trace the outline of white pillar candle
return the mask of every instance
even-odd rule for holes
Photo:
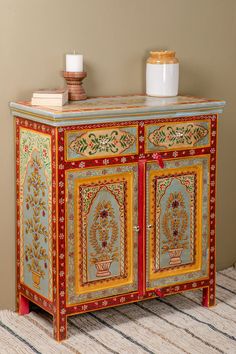
[[[66,57],[66,71],[69,72],[83,72],[83,55],[77,54],[67,54]]]

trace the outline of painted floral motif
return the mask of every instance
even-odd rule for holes
[[[87,262],[85,254],[87,254],[87,247],[90,249],[88,257],[89,264],[94,265],[96,269],[95,277],[102,277],[111,275],[110,267],[114,261],[119,261],[119,271],[117,270],[120,276],[124,276],[125,272],[125,261],[124,248],[117,248],[120,240],[124,246],[125,228],[124,202],[126,186],[126,181],[114,181],[110,183],[106,180],[102,182],[90,185],[82,185],[80,188],[80,194],[82,201],[81,207],[82,225],[82,231],[85,236],[83,245],[84,249],[83,264],[83,280],[86,284],[88,280],[87,269]],[[113,274],[113,276],[117,276],[117,274]]]
[[[191,147],[195,145],[204,138],[208,135],[208,130],[202,125],[191,123],[187,124],[176,124],[168,125],[166,124],[153,131],[148,137],[149,141],[154,145],[160,147],[168,148],[187,147]]]
[[[77,304],[95,299],[113,296],[119,294],[133,292],[137,290],[137,272],[132,270],[137,268],[138,260],[138,248],[137,235],[132,232],[132,224],[138,224],[138,214],[134,206],[138,204],[137,197],[137,193],[131,193],[137,189],[138,177],[138,168],[137,164],[105,166],[97,169],[75,169],[66,173],[67,187],[67,196],[68,202],[66,206],[67,210],[67,232],[68,236],[67,240],[68,264],[67,270],[68,288],[68,304]],[[91,258],[99,258],[100,254],[98,255],[91,242],[91,238],[94,220],[96,222],[95,215],[98,215],[97,224],[103,225],[104,220],[111,221],[110,217],[114,212],[114,223],[108,229],[109,236],[108,240],[99,241],[98,230],[96,234],[100,249],[111,247],[113,252],[104,252],[106,260],[101,263],[96,262]],[[117,226],[117,239],[110,243],[112,234]],[[98,271],[106,272],[111,275],[97,276]],[[104,203],[108,201],[112,204],[104,209]],[[116,251],[119,255],[117,260],[114,258]],[[99,209],[101,212],[105,210],[102,216],[98,214]],[[111,213],[107,217],[106,210]]]
[[[43,242],[47,244],[48,236],[48,228],[43,224],[42,219],[45,218],[47,210],[47,204],[45,194],[47,187],[41,176],[41,172],[43,168],[43,165],[36,153],[30,162],[31,172],[27,178],[27,194],[25,200],[26,209],[32,211],[25,219],[25,233],[29,235],[32,240],[32,242],[26,244],[25,249],[25,260],[27,264],[28,271],[32,273],[33,286],[39,289],[40,279],[45,277],[45,270],[48,266],[48,256],[46,248],[42,246]]]
[[[115,243],[118,238],[118,225],[115,219],[115,214],[110,201],[109,200],[105,201],[101,201],[96,207],[95,213],[93,219],[93,223],[91,227],[90,234],[90,241],[93,248],[95,252],[91,254],[90,262],[96,266],[97,270],[96,276],[106,276],[111,275],[110,268],[111,264],[114,260],[118,260],[119,255],[118,248],[119,247],[115,247]]]
[[[20,165],[20,169],[21,183],[23,183],[24,176],[25,172],[25,168],[32,153],[36,147],[39,152],[40,158],[43,162],[45,166],[49,178],[51,178],[51,157],[49,153],[48,154],[48,150],[50,150],[50,145],[49,138],[45,133],[45,136],[41,134],[37,134],[33,132],[26,129],[21,129],[20,141],[21,145],[21,151],[20,158],[21,162]]]
[[[166,207],[166,211],[164,214],[162,222],[162,228],[166,239],[162,241],[162,253],[169,252],[170,260],[170,264],[181,264],[181,254],[183,249],[187,249],[189,246],[189,242],[186,233],[188,225],[188,213],[186,212],[186,208],[183,196],[181,192],[176,191],[176,192],[171,193],[168,199]]]
[[[127,150],[134,144],[135,140],[135,136],[127,131],[123,131],[118,129],[106,129],[105,131],[99,130],[93,132],[89,131],[81,134],[69,143],[69,149],[78,155],[87,157],[98,156],[104,156],[107,154],[120,154]]]
[[[21,259],[20,266],[20,281],[28,287],[33,289],[46,298],[52,300],[52,293],[53,289],[52,282],[52,183],[51,185],[52,176],[51,135],[45,134],[21,127],[19,132],[20,148],[19,164],[20,186],[20,192],[19,196],[20,206],[19,222],[20,232],[20,255]]]
[[[154,237],[155,251],[156,256],[154,256],[153,271],[155,272],[161,269],[176,266],[191,264],[194,260],[194,247],[195,219],[194,215],[196,186],[196,175],[193,170],[191,173],[182,173],[174,175],[170,175],[159,177],[155,177],[153,181],[153,191],[155,191],[156,205],[156,212],[155,216],[156,230]]]

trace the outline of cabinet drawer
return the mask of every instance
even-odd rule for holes
[[[210,119],[206,119],[202,120],[192,120],[181,122],[171,122],[156,124],[145,125],[145,152],[149,152],[170,150],[187,149],[191,149],[195,147],[205,147],[210,146],[210,130],[211,128]]]
[[[138,154],[138,125],[123,127],[122,126],[103,128],[80,130],[71,130],[66,132],[65,139],[65,160],[69,161],[108,157],[111,157],[125,155],[133,155]]]

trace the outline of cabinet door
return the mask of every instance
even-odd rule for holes
[[[137,164],[128,164],[90,169],[75,169],[66,172],[67,208],[67,287],[67,304],[73,304],[88,301],[94,299],[130,292],[137,290],[137,256],[138,250],[137,233],[133,232],[133,226],[137,225],[138,221],[137,196]]]
[[[209,223],[209,215],[208,211],[209,205],[209,156],[198,156],[181,159],[173,159],[165,161],[165,168],[161,170],[156,163],[152,162],[147,164],[147,288],[152,289],[158,287],[168,286],[176,284],[208,277]]]

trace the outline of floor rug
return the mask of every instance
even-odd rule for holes
[[[72,353],[91,354],[95,353],[104,354],[112,353],[116,354],[121,353],[131,354],[152,353],[170,354],[181,353],[202,353],[206,354],[221,353],[236,353],[236,271],[234,267],[217,273],[217,306],[209,309],[200,306],[201,298],[201,291],[193,291],[167,297],[163,299],[155,299],[86,314],[70,317],[68,323],[68,339],[60,344],[52,339],[52,318],[43,312],[33,312],[25,316],[19,316],[14,312],[7,310],[0,311],[0,354],[15,354],[40,353],[44,354],[59,353],[67,354]]]

